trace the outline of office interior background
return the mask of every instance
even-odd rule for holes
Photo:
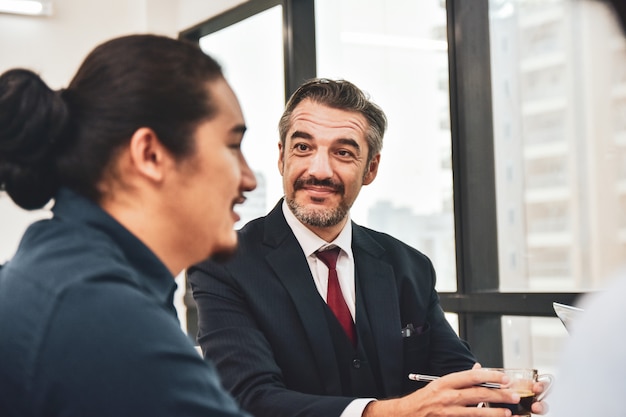
[[[266,213],[281,198],[282,183],[277,168],[278,121],[286,99],[302,80],[315,76],[349,79],[365,90],[386,111],[389,121],[378,178],[363,190],[351,212],[355,222],[391,234],[427,254],[435,265],[442,304],[454,328],[469,342],[483,366],[536,367],[542,372],[555,372],[561,346],[569,335],[552,310],[552,301],[573,304],[585,293],[602,289],[626,261],[626,44],[606,9],[590,2],[571,0],[135,0],[44,0],[53,12],[47,16],[24,16],[0,13],[0,73],[15,66],[38,71],[53,89],[65,86],[89,50],[104,40],[129,33],[152,32],[192,40],[220,61],[241,102],[248,127],[243,150],[260,183],[241,209],[242,223]],[[0,192],[0,263],[10,258],[29,222],[49,215],[45,210],[27,213],[18,209]],[[195,311],[181,274],[177,299],[181,324],[194,337]]]

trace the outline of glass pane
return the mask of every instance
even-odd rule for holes
[[[445,315],[446,320],[448,321],[457,335],[459,335],[459,319],[458,314],[454,313],[450,313],[446,312]]]
[[[438,278],[437,289],[447,291],[456,291],[456,275],[452,188],[451,147],[448,90],[448,72],[445,1],[436,0],[366,0],[315,0],[316,20],[317,74],[321,77],[347,79],[369,93],[372,99],[383,108],[389,118],[389,127],[385,139],[378,176],[372,184],[363,188],[351,212],[353,218],[357,223],[388,233],[425,253],[434,263]]]
[[[245,135],[242,147],[244,155],[257,178],[258,188],[247,194],[248,199],[244,205],[237,210],[242,219],[236,225],[237,229],[253,219],[266,214],[277,202],[282,195],[282,179],[278,170],[278,122],[285,105],[282,24],[282,6],[278,5],[221,30],[200,38],[200,45],[203,50],[219,61],[222,66],[226,77],[239,99],[248,129]]]
[[[538,369],[542,373],[556,374],[559,362],[559,356],[568,337],[568,333],[558,318],[510,316],[503,316],[502,323],[504,366],[509,367],[529,367]]]
[[[626,45],[615,21],[601,2],[561,0],[542,1],[530,0],[490,0],[490,16],[493,106],[497,194],[500,274],[500,289],[507,291],[585,291],[598,288],[609,279],[626,257]]]

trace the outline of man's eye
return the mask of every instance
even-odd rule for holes
[[[308,145],[307,145],[303,143],[300,143],[295,145],[295,149],[299,151],[305,151],[309,149]]]

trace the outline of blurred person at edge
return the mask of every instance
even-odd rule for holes
[[[626,293],[626,270],[622,269],[603,291],[585,296],[579,304],[585,311],[572,326],[571,334],[565,345],[557,370],[557,380],[551,395],[551,407],[550,416],[556,417],[621,416],[626,415],[623,396],[626,389],[626,357],[624,353],[625,340],[622,331],[626,318],[626,304],[624,300]],[[601,8],[596,15],[606,17],[607,24],[616,27],[615,32],[626,38],[626,0],[577,0],[584,1],[595,7]]]
[[[467,407],[482,402],[517,403],[520,397],[508,390],[497,390],[475,386],[482,382],[504,382],[505,376],[497,371],[472,370],[477,361],[446,320],[435,288],[435,272],[428,257],[388,235],[359,226],[350,220],[349,210],[363,186],[372,183],[377,175],[386,123],[385,113],[354,84],[344,80],[312,79],[301,85],[289,100],[279,124],[278,163],[285,195],[268,215],[250,222],[240,230],[237,255],[222,265],[208,259],[187,270],[199,314],[199,342],[207,358],[214,360],[225,385],[245,409],[257,417],[438,416],[510,416],[509,409]],[[337,276],[346,305],[338,321],[325,301],[333,299],[327,266],[322,265],[320,252],[331,247],[338,251]],[[444,376],[428,385],[407,379],[410,372]],[[532,408],[542,414],[544,404],[538,401]],[[540,392],[544,385],[537,383],[534,390]]]
[[[182,269],[211,255],[233,253],[238,242],[233,227],[238,218],[233,206],[244,201],[243,192],[254,189],[257,183],[240,150],[245,125],[239,103],[216,62],[191,43],[153,35],[133,35],[113,39],[95,48],[87,57],[66,90],[52,91],[38,75],[26,69],[11,69],[0,76],[0,187],[23,209],[38,209],[53,199],[52,218],[33,223],[26,231],[14,256],[0,269],[0,416],[20,416],[204,416],[236,417],[246,415],[222,387],[213,365],[201,358],[179,325],[173,304],[174,278]]]

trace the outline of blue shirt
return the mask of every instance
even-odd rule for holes
[[[181,331],[173,304],[174,278],[164,265],[143,243],[95,204],[68,190],[61,190],[57,196],[52,218],[34,223],[27,230],[13,259],[0,269],[0,416],[151,416],[243,416],[235,402],[222,388],[213,366],[201,358],[186,335]]]

